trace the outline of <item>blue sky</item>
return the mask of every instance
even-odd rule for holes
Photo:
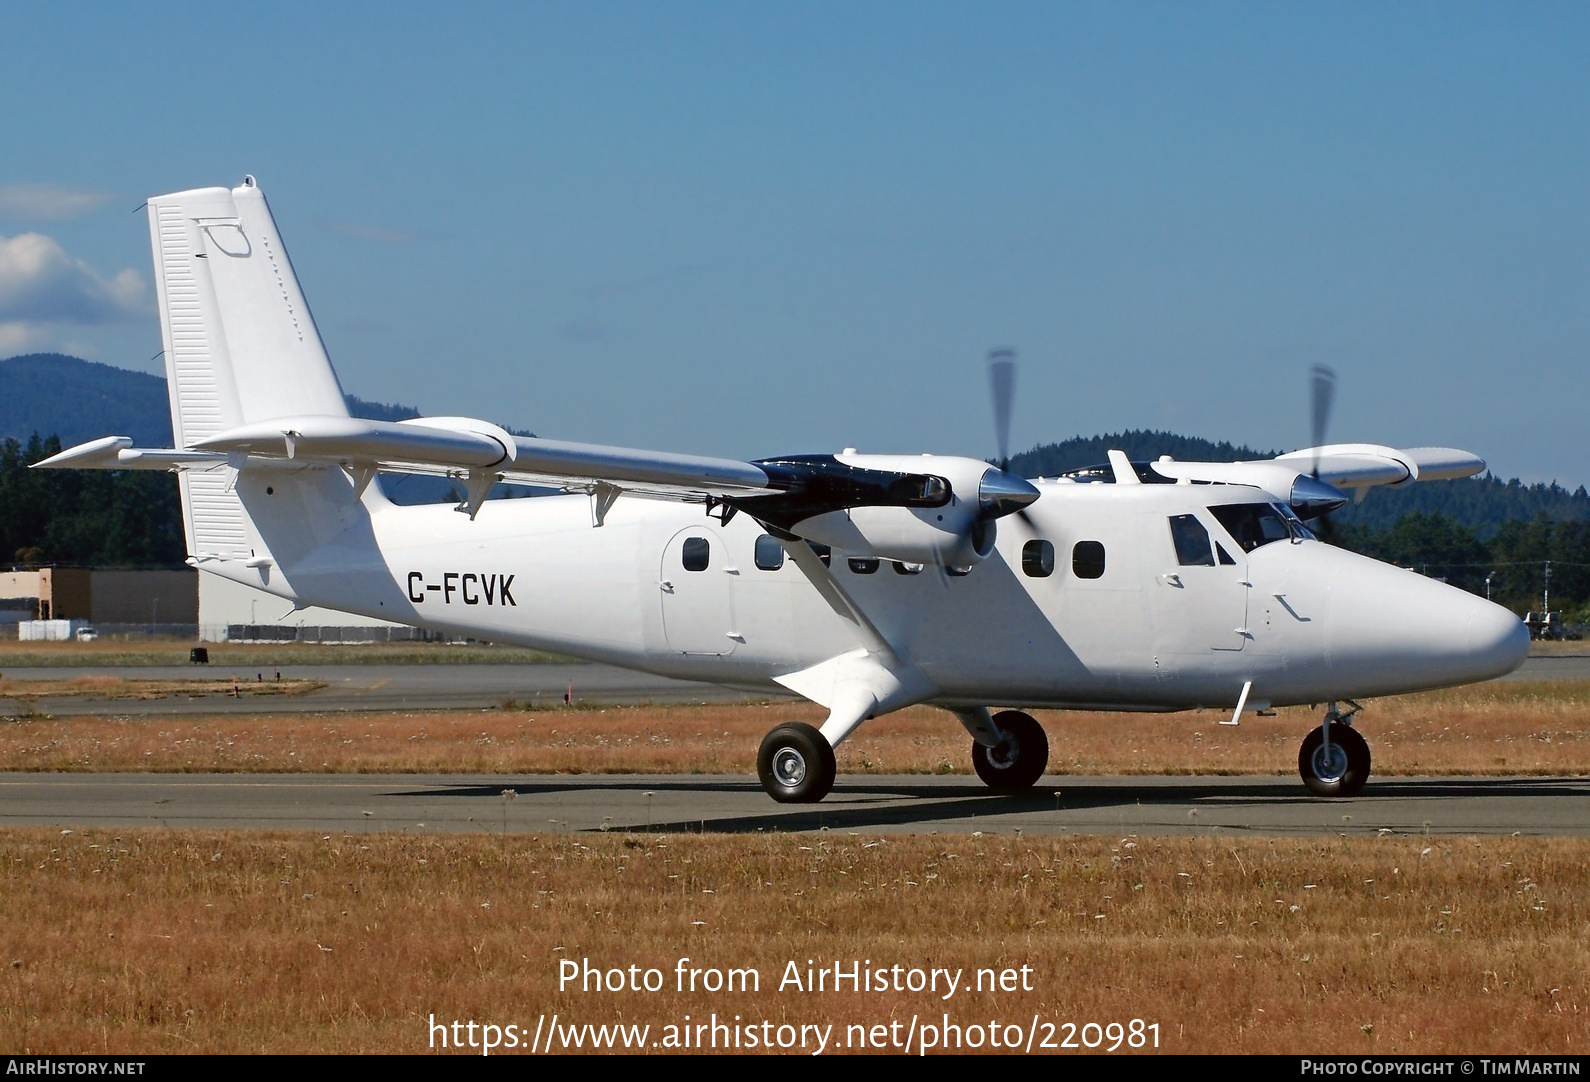
[[[527,427],[547,436],[740,457],[841,449],[993,454],[983,357],[991,346],[1014,345],[1022,361],[1013,445],[1140,426],[1284,449],[1307,442],[1306,369],[1328,363],[1341,375],[1331,439],[1464,446],[1506,476],[1590,483],[1590,444],[1580,436],[1590,383],[1590,8],[1567,4],[919,4],[650,4],[8,5],[3,18],[7,58],[0,77],[0,354],[59,348],[125,367],[159,370],[143,197],[257,176],[271,203],[345,388],[360,396]]]

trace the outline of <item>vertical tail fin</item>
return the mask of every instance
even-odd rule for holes
[[[346,403],[262,192],[249,176],[238,189],[207,188],[154,197],[148,202],[156,284],[176,448],[191,448],[197,441],[242,424],[286,416],[347,416]],[[182,500],[190,555],[199,558],[236,559],[256,555],[257,544],[233,487],[233,469],[181,472]]]

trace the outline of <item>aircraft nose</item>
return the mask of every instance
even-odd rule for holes
[[[1476,603],[1467,622],[1467,648],[1470,660],[1487,674],[1477,679],[1485,679],[1509,673],[1523,663],[1529,652],[1530,641],[1527,627],[1514,613],[1500,606],[1475,598]]]
[[[1482,681],[1505,675],[1518,667],[1529,653],[1528,630],[1512,612],[1456,587],[1323,545],[1315,553],[1319,572],[1329,573],[1332,586],[1330,649],[1334,671],[1362,688],[1362,694],[1389,694]]]
[[[1511,611],[1476,596],[1438,582],[1411,580],[1414,589],[1407,594],[1410,644],[1415,652],[1440,656],[1431,669],[1446,669],[1444,683],[1465,683],[1486,680],[1504,675],[1519,667],[1529,652],[1528,628]]]

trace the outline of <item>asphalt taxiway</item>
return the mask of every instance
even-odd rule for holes
[[[830,796],[818,805],[779,805],[769,800],[753,777],[714,775],[360,775],[0,774],[0,823],[9,826],[314,830],[325,832],[481,833],[690,832],[729,834],[828,831],[1022,835],[1430,836],[1507,835],[1574,837],[1590,836],[1590,778],[1392,778],[1373,780],[1360,797],[1343,801],[1312,798],[1294,777],[1049,777],[1020,797],[994,794],[973,777],[842,775]]]

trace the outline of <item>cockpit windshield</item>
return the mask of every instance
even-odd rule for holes
[[[1286,505],[1265,503],[1215,505],[1208,509],[1247,553],[1275,541],[1311,539],[1313,536],[1299,518]]]

